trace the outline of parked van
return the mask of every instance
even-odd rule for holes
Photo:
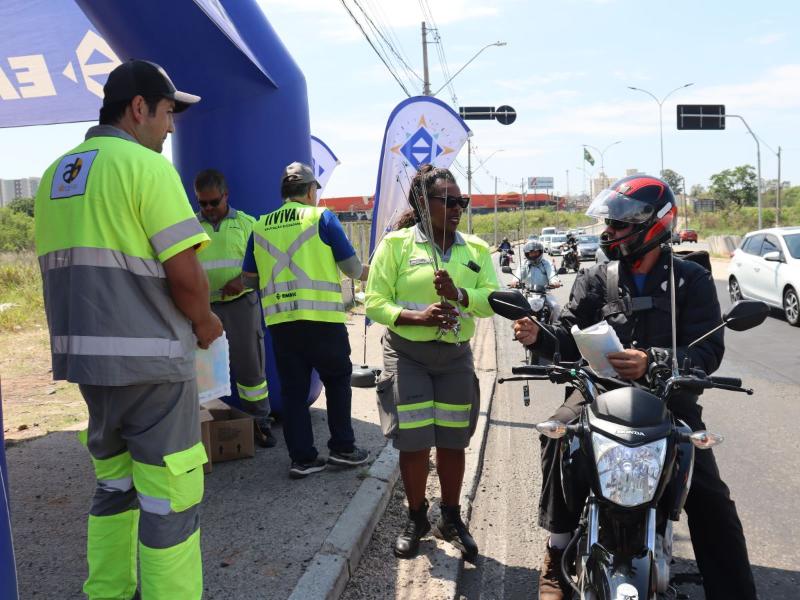
[[[557,233],[557,228],[555,227],[546,227],[542,228],[541,233],[542,236],[547,235],[552,235]]]

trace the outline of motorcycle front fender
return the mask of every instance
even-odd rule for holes
[[[654,574],[654,562],[649,550],[645,555],[637,557],[616,557],[597,543],[592,548],[586,565],[585,580],[585,587],[589,587],[585,596],[590,598],[593,591],[596,600],[651,600],[656,598]]]

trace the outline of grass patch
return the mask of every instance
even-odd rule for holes
[[[31,253],[8,253],[0,255],[0,332],[11,332],[35,325],[45,325],[46,321],[44,312],[41,277],[38,265],[35,256]]]

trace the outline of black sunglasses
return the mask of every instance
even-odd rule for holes
[[[204,208],[208,206],[214,208],[218,207],[222,200],[222,197],[220,197],[215,199],[206,201],[202,200],[197,200],[200,207]]]
[[[626,222],[613,219],[605,218],[605,224],[609,227],[616,230],[620,230],[628,228],[632,224]]]
[[[440,199],[445,201],[445,206],[448,208],[453,208],[457,205],[463,208],[467,208],[470,202],[470,198],[466,196],[449,196],[429,196],[432,198]]]

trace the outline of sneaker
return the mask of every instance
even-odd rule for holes
[[[263,417],[255,420],[254,433],[256,443],[262,447],[269,448],[273,447],[277,444],[277,440],[273,434],[271,428],[271,419],[268,417]]]
[[[340,452],[330,451],[328,461],[329,464],[347,467],[365,464],[369,458],[369,452],[363,449],[356,447],[355,446],[351,452]]]
[[[289,473],[290,478],[296,479],[300,479],[312,474],[325,470],[327,465],[326,461],[318,456],[317,458],[312,461],[302,463],[293,461],[290,468]]]

